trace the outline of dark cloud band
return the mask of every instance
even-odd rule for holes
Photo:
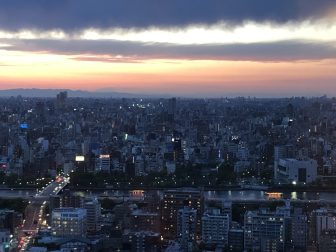
[[[90,28],[109,28],[113,27],[134,28],[144,28],[152,26],[183,26],[193,24],[211,24],[222,21],[235,25],[248,20],[260,22],[269,21],[282,23],[284,22],[318,18],[324,16],[326,12],[336,6],[335,0],[212,0],[59,0],[55,1],[51,0],[2,0],[0,3],[0,29],[11,30],[28,29],[32,28],[44,30],[57,29],[68,30],[66,31]]]

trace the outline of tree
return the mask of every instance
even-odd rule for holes
[[[228,161],[227,161],[223,163],[218,167],[218,180],[220,183],[225,182],[229,182],[233,183],[236,182],[236,175],[234,171],[234,167],[232,163]]]

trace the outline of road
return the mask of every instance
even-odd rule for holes
[[[38,232],[41,227],[46,220],[45,219],[44,212],[46,204],[50,197],[58,194],[69,182],[69,178],[62,177],[58,177],[57,179],[51,182],[32,198],[30,202],[25,211],[25,219],[18,233],[18,251],[26,251],[27,248],[32,239]]]

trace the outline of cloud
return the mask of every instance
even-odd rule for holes
[[[71,31],[93,28],[104,29],[114,27],[130,28],[167,27],[185,26],[193,24],[213,24],[222,21],[232,25],[240,24],[245,21],[253,21],[260,22],[269,21],[277,23],[285,23],[290,21],[309,20],[323,17],[336,7],[335,0],[216,0],[59,0],[55,1],[41,0],[2,0],[0,4],[0,29],[9,30],[31,29],[46,30],[57,29]]]
[[[254,43],[246,44],[242,43],[228,44],[181,45],[165,43],[150,43],[110,40],[72,40],[22,39],[16,40],[10,39],[4,41],[12,45],[5,50],[35,52],[45,52],[55,54],[68,55],[71,59],[86,61],[117,62],[139,62],[148,59],[176,59],[199,60],[230,60],[253,61],[290,61],[311,60],[336,59],[336,48],[333,42],[299,41],[293,40],[263,43]]]

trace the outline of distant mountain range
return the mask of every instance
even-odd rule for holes
[[[31,89],[14,89],[0,90],[0,97],[22,96],[23,97],[55,97],[58,93],[63,91],[67,91],[69,97],[90,98],[133,98],[140,97],[144,98],[165,97],[169,97],[166,95],[159,95],[137,94],[119,92],[115,92],[110,90],[86,91],[82,90],[60,89],[39,89],[33,88]]]

